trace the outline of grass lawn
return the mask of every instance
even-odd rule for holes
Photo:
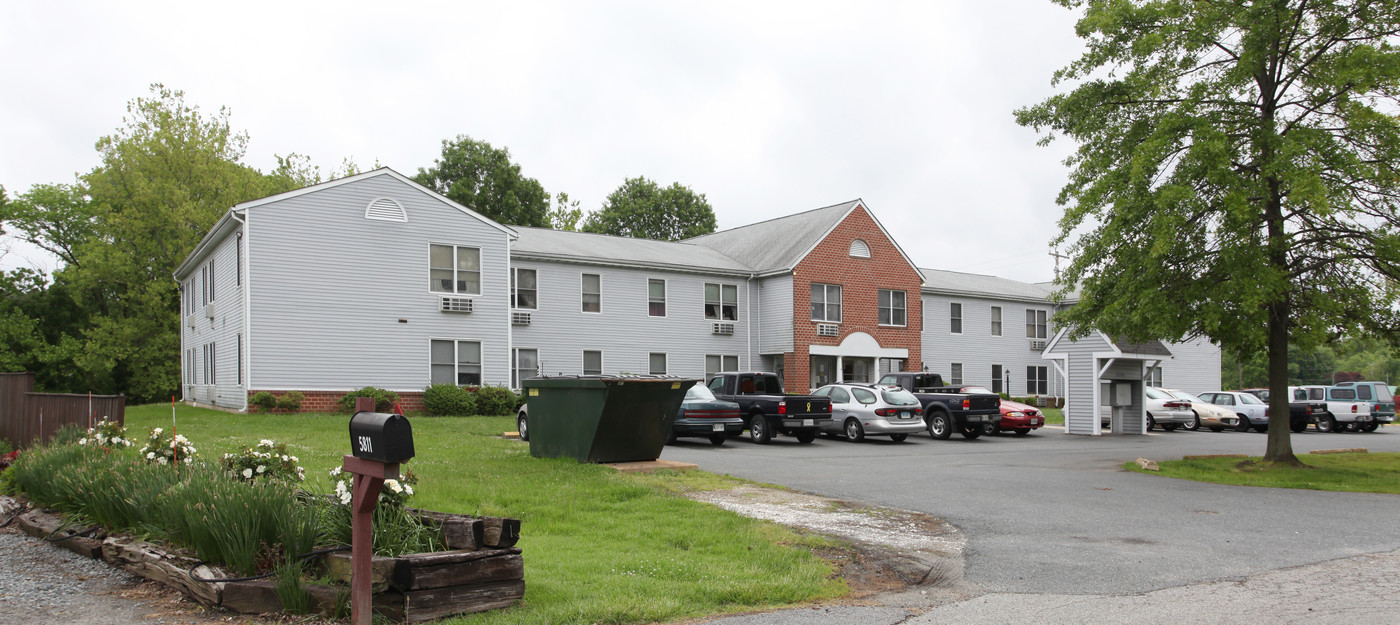
[[[1045,418],[1045,423],[1048,425],[1063,425],[1064,421],[1062,410],[1057,408],[1042,408],[1041,411]]]
[[[830,544],[821,538],[800,535],[772,523],[754,520],[675,494],[686,490],[727,488],[738,481],[701,472],[624,475],[605,467],[561,459],[531,458],[527,444],[500,438],[501,432],[515,429],[511,417],[412,418],[416,457],[404,466],[420,478],[412,506],[440,511],[520,518],[522,523],[520,546],[525,557],[527,591],[521,607],[451,620],[455,623],[626,623],[672,620],[783,605],[838,596],[847,591],[844,581],[829,579],[832,568],[808,549]],[[180,405],[176,409],[178,432],[191,439],[202,457],[211,460],[265,438],[287,443],[307,470],[307,489],[319,492],[332,491],[327,474],[349,452],[348,415],[240,415]],[[129,406],[125,415],[129,435],[141,441],[150,428],[172,426],[170,405]]]
[[[1299,459],[1309,467],[1304,468],[1261,465],[1259,456],[1243,460],[1239,458],[1217,458],[1165,461],[1159,462],[1160,472],[1144,471],[1135,462],[1125,463],[1124,467],[1131,471],[1212,483],[1281,488],[1400,494],[1400,453],[1343,453],[1339,454],[1298,454]]]

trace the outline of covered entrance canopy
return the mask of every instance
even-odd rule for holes
[[[883,369],[880,363],[895,360],[903,361],[909,358],[909,350],[905,348],[883,348],[871,334],[863,332],[853,332],[842,340],[838,346],[809,345],[811,380],[811,388],[837,382],[852,382],[873,383]]]
[[[1104,333],[1095,331],[1079,339],[1070,339],[1068,329],[1062,329],[1044,350],[1042,358],[1050,361],[1066,382],[1066,398],[1063,410],[1066,434],[1101,435],[1103,424],[1108,423],[1113,434],[1143,434],[1146,430],[1145,388],[1152,370],[1164,360],[1172,357],[1171,352],[1159,341],[1137,343],[1111,338]]]

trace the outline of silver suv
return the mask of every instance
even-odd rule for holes
[[[909,434],[921,432],[926,428],[921,412],[921,403],[912,393],[897,386],[881,386],[865,384],[839,383],[826,385],[814,391],[814,395],[829,397],[831,401],[831,418],[820,423],[821,428],[826,434],[843,435],[852,442],[862,441],[867,436],[888,436],[895,442],[905,441]]]

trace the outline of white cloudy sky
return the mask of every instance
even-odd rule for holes
[[[410,175],[436,158],[442,140],[463,133],[509,149],[525,174],[594,208],[626,178],[642,175],[664,184],[680,182],[706,194],[723,229],[861,197],[918,265],[1040,282],[1053,276],[1047,244],[1061,210],[1053,201],[1066,175],[1061,161],[1071,146],[1036,147],[1037,134],[1014,123],[1011,111],[1051,94],[1051,73],[1078,56],[1073,14],[1045,0],[931,0],[923,2],[565,2],[333,3],[244,1],[235,3],[157,2],[7,2],[0,6],[0,58],[5,59],[0,104],[0,181],[13,195],[41,182],[69,182],[98,163],[93,141],[119,127],[126,103],[157,82],[185,91],[187,100],[210,112],[227,105],[235,127],[252,135],[246,163],[268,171],[276,154],[302,153],[327,170],[349,157],[367,168],[376,161]],[[2,264],[52,267],[52,261],[17,245]]]

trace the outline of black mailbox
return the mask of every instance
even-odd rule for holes
[[[388,463],[400,463],[410,459],[415,455],[410,423],[403,415],[361,411],[352,416],[349,425],[349,431],[353,456]]]

